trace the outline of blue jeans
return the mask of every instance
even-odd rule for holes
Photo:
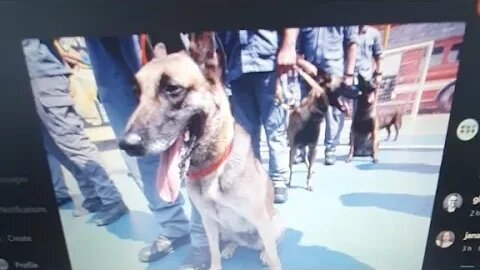
[[[260,159],[260,143],[261,125],[264,125],[269,152],[269,175],[273,181],[286,181],[289,177],[289,153],[286,135],[286,114],[283,109],[275,105],[274,98],[274,91],[276,75],[275,72],[259,72],[255,73],[248,73],[231,82],[231,96],[232,110],[237,122],[244,127],[250,135],[254,152],[257,158]]]
[[[117,139],[122,136],[127,122],[137,105],[137,99],[134,93],[134,75],[140,66],[136,47],[131,36],[103,38],[85,38],[88,49],[93,70],[97,81],[99,98],[106,111]],[[160,234],[169,237],[179,237],[191,233],[192,245],[197,246],[207,246],[208,242],[202,225],[200,217],[192,205],[191,227],[183,209],[184,199],[181,193],[176,201],[171,203],[163,201],[158,195],[156,185],[156,178],[160,157],[154,156],[135,158],[130,157],[124,153],[126,163],[131,173],[141,188],[160,227]]]
[[[324,143],[326,152],[335,152],[336,146],[339,144],[341,132],[343,130],[344,122],[344,114],[337,108],[329,105],[325,119],[326,121],[325,139]]]

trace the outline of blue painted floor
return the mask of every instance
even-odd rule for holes
[[[380,164],[372,164],[370,159],[358,158],[348,165],[342,161],[348,151],[348,147],[340,146],[337,151],[340,160],[333,166],[323,166],[323,155],[319,154],[315,169],[313,192],[304,191],[306,168],[303,164],[295,165],[288,203],[277,206],[286,222],[288,232],[280,246],[280,256],[284,269],[362,270],[367,269],[400,270],[415,270],[421,268],[442,154],[443,148],[407,148],[411,145],[435,146],[443,144],[445,135],[426,127],[427,132],[403,132],[398,142],[387,144],[399,146],[393,149],[382,149],[379,154]],[[185,247],[157,262],[149,264],[140,263],[137,258],[139,250],[150,243],[157,235],[156,223],[140,190],[132,179],[128,177],[119,150],[102,153],[108,167],[131,212],[117,222],[105,228],[98,228],[91,221],[91,216],[73,218],[72,213],[73,204],[68,205],[60,210],[71,261],[75,270],[94,270],[176,269],[187,254],[189,247]],[[261,269],[258,252],[240,249],[232,259],[223,263],[224,269]],[[74,194],[78,194],[78,189],[67,172],[68,184]],[[263,143],[262,152],[267,167],[266,147]],[[80,198],[75,197],[75,204],[79,203]],[[446,118],[439,122],[445,125]],[[321,146],[318,153],[324,153]],[[185,211],[190,211],[187,203]],[[345,144],[345,133],[342,140]]]

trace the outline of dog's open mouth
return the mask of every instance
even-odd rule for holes
[[[162,200],[168,202],[172,202],[176,200],[180,192],[181,178],[183,178],[188,167],[189,159],[194,149],[197,135],[193,133],[188,128],[183,132],[182,132],[172,145],[165,150],[161,155],[157,175],[156,184],[157,190]]]

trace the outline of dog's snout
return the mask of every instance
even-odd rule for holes
[[[127,133],[126,133],[120,141],[119,144],[120,149],[126,151],[128,155],[135,156],[139,156],[144,155],[143,139],[142,138],[139,134],[131,132]]]

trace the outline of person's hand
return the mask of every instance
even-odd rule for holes
[[[292,69],[296,64],[297,60],[297,54],[295,48],[295,46],[283,46],[279,51],[277,59],[277,71],[278,75],[280,75],[285,73]]]
[[[70,51],[64,51],[60,52],[60,56],[68,63],[74,66],[82,62],[81,56],[80,53],[77,52],[73,50],[68,50]]]

